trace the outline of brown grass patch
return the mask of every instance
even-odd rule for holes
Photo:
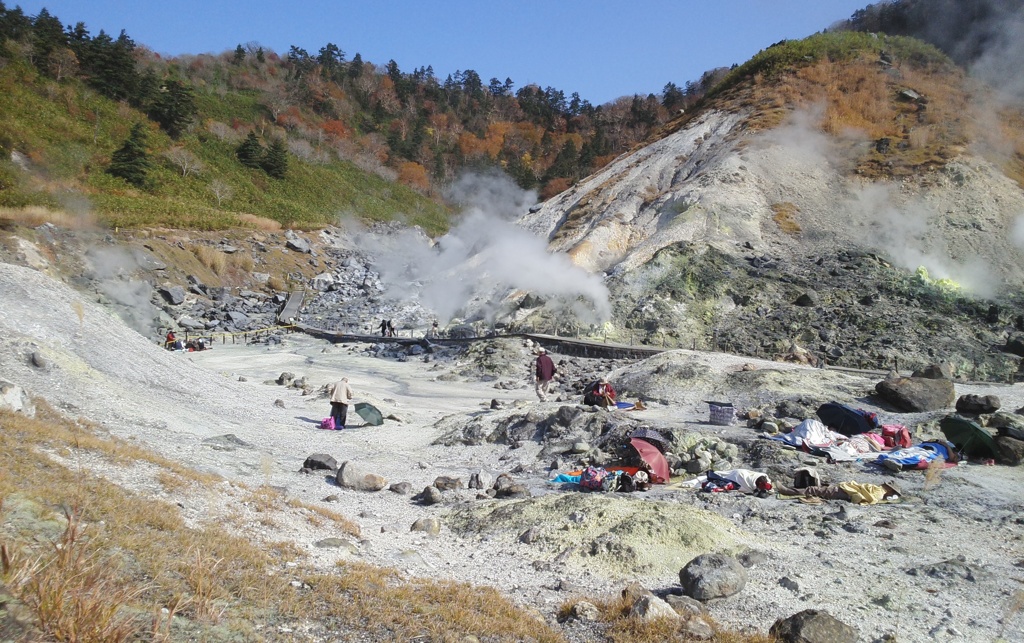
[[[287,566],[304,555],[293,543],[259,541],[223,519],[199,529],[187,528],[176,505],[136,495],[84,471],[71,471],[44,454],[48,451],[94,450],[119,461],[130,456],[161,463],[162,459],[94,432],[91,423],[62,418],[37,399],[43,417],[35,419],[0,411],[0,453],[4,454],[5,475],[0,477],[0,500],[15,498],[49,516],[53,507],[72,506],[64,534],[51,543],[37,534],[11,529],[0,501],[0,541],[3,547],[3,580],[16,599],[31,609],[40,630],[55,639],[67,641],[208,640],[218,639],[215,628],[228,626],[239,640],[290,640],[268,624],[304,628],[318,635],[344,638],[345,631],[365,633],[375,640],[407,640],[418,637],[439,641],[476,637],[483,640],[558,642],[564,639],[535,615],[521,609],[494,590],[465,584],[409,578],[399,572],[356,562],[324,574]],[[283,495],[266,488],[253,490],[246,499],[271,517],[278,512],[309,512],[334,521],[355,536],[359,529],[337,513],[284,499]],[[162,485],[180,485],[179,477],[201,481],[202,474],[159,473]],[[175,614],[188,617],[188,631],[181,630]],[[206,491],[217,494],[219,484]]]
[[[96,227],[96,217],[90,213],[84,214],[71,214],[64,211],[56,211],[40,206],[28,206],[30,207],[18,208],[0,207],[0,220],[7,221],[27,227],[35,227],[48,223],[62,228],[75,229],[84,229]]]
[[[630,616],[631,609],[638,596],[625,591],[617,595],[593,599],[576,597],[562,604],[559,610],[559,619],[569,618],[575,604],[586,599],[598,608],[601,620],[608,627],[605,632],[606,640],[612,643],[687,643],[696,640],[683,629],[689,618],[681,615],[681,619],[655,619],[647,620]],[[775,643],[774,637],[760,634],[745,634],[729,630],[719,625],[708,615],[704,614],[700,618],[711,627],[714,641],[724,643]]]
[[[343,532],[357,537],[361,534],[358,524],[341,514],[337,512],[327,508],[309,504],[294,498],[287,501],[289,507],[304,509],[312,514],[308,518],[312,524],[319,526],[322,523],[316,519],[317,516],[329,520],[339,527]]]
[[[289,289],[286,281],[282,278],[275,275],[271,275],[266,283],[266,287],[274,291],[283,292]]]
[[[227,264],[227,255],[217,249],[203,245],[193,245],[192,251],[200,262],[212,271],[215,275],[222,275],[225,271]]]
[[[252,228],[269,232],[274,232],[282,230],[282,226],[280,222],[268,218],[246,213],[241,213],[236,216],[243,227]]]
[[[940,457],[930,462],[925,472],[924,479],[923,489],[927,491],[936,487],[941,483],[942,475],[945,468],[945,459]]]
[[[773,219],[781,231],[790,235],[798,235],[802,229],[794,217],[799,211],[796,205],[790,202],[783,202],[770,205],[773,212]]]
[[[246,272],[251,272],[255,265],[253,257],[247,253],[243,252],[236,252],[230,255],[229,254],[228,262],[232,268],[238,270]]]

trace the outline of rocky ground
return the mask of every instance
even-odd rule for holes
[[[572,379],[607,373],[627,398],[643,396],[649,409],[639,412],[602,412],[580,405],[571,381],[564,383],[560,401],[538,403],[529,384],[530,347],[507,339],[484,344],[469,352],[410,353],[388,344],[330,344],[292,333],[263,344],[222,344],[201,353],[169,353],[125,326],[105,309],[38,271],[0,264],[0,371],[4,378],[70,414],[92,419],[106,430],[230,481],[280,488],[290,496],[342,512],[360,523],[360,539],[325,532],[303,519],[262,522],[256,514],[246,528],[257,541],[288,539],[304,550],[308,563],[327,570],[339,559],[352,557],[419,575],[491,584],[554,622],[560,606],[569,599],[606,595],[633,581],[682,606],[680,571],[695,555],[717,551],[743,562],[746,581],[739,593],[701,603],[716,620],[738,628],[765,631],[778,619],[808,608],[823,609],[858,631],[861,640],[1013,640],[1024,635],[1019,608],[1024,550],[1021,527],[1020,468],[970,462],[928,477],[919,472],[894,473],[862,463],[830,464],[764,439],[743,423],[726,428],[708,424],[706,399],[725,399],[791,424],[819,402],[834,399],[877,411],[884,421],[905,423],[918,437],[934,435],[934,421],[952,409],[904,415],[870,394],[878,379],[709,352],[674,351],[637,362],[600,362],[554,355]],[[620,455],[621,438],[636,426],[655,429],[672,438],[677,470],[685,473],[687,458],[711,452],[723,462],[758,469],[783,482],[799,466],[815,464],[827,481],[882,482],[896,477],[905,494],[900,503],[858,507],[833,500],[817,506],[771,497],[700,493],[676,483],[633,494],[583,493],[548,483],[550,476],[587,460],[612,462]],[[247,511],[231,493],[187,495],[165,489],[141,468],[126,469],[98,461],[78,464],[141,493],[173,498],[191,521],[213,520],[229,511]],[[328,409],[323,386],[343,374],[351,379],[358,400],[372,402],[390,417],[380,428],[353,424],[351,430],[324,433],[315,426]],[[328,472],[299,473],[307,457],[318,452],[385,481],[382,491],[363,491],[336,486]],[[956,393],[997,394],[1006,410],[1024,407],[1023,385],[980,385],[957,382]],[[497,499],[467,486],[473,475],[487,487],[506,473],[517,492]],[[592,640],[596,631],[583,615],[560,625],[570,640]],[[443,477],[461,480],[426,503],[411,497]]]

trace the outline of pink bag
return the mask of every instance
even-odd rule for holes
[[[319,426],[320,429],[327,430],[335,430],[335,422],[333,417],[327,417],[322,420]]]

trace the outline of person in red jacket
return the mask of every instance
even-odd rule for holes
[[[603,407],[607,409],[615,407],[617,394],[608,380],[603,377],[589,385],[585,391],[583,403],[587,405]]]
[[[545,348],[539,348],[537,352],[538,354],[535,364],[535,378],[536,392],[541,402],[547,401],[547,396],[550,391],[550,386],[556,371],[555,366],[552,360],[547,354]]]

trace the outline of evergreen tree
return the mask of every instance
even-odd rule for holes
[[[358,78],[362,74],[364,63],[360,53],[357,52],[354,56],[348,67],[348,74],[349,78],[354,79]]]
[[[250,131],[247,137],[236,150],[236,155],[239,161],[244,165],[251,168],[257,169],[261,167],[266,152],[254,133]]]
[[[0,54],[5,53],[9,42],[18,42],[31,36],[32,26],[32,22],[30,18],[24,14],[20,6],[16,6],[12,9],[7,9],[0,1]]]
[[[682,107],[685,101],[685,96],[683,90],[673,83],[669,82],[664,87],[662,94],[662,104],[665,108],[670,110]]]
[[[133,126],[128,138],[122,146],[112,154],[111,162],[107,170],[109,174],[119,177],[139,188],[145,188],[148,183],[148,172],[153,167],[145,147],[146,141],[145,131],[141,123],[137,123]]]
[[[237,65],[244,63],[246,56],[246,52],[242,45],[238,44],[236,47],[232,61],[232,64]]]
[[[187,127],[192,121],[198,112],[191,88],[176,80],[172,80],[165,83],[157,93],[155,99],[148,112],[149,116],[161,126],[170,136],[177,138]]]
[[[271,143],[261,164],[262,169],[270,176],[277,179],[283,179],[286,175],[288,164],[287,152],[284,141],[280,139],[275,139]]]
[[[90,39],[80,22],[72,35],[70,44],[80,63],[80,69],[89,84],[106,96],[115,100],[125,99],[136,106],[140,105],[138,91],[139,75],[135,68],[135,44],[123,30],[117,40],[113,39],[102,30],[95,38]]]
[[[33,62],[45,74],[48,70],[48,59],[54,51],[66,47],[67,39],[62,25],[58,19],[43,8],[34,20],[32,28],[32,36]]]
[[[262,47],[258,47],[256,51],[256,59],[259,64],[265,63],[265,56],[264,51]]]

